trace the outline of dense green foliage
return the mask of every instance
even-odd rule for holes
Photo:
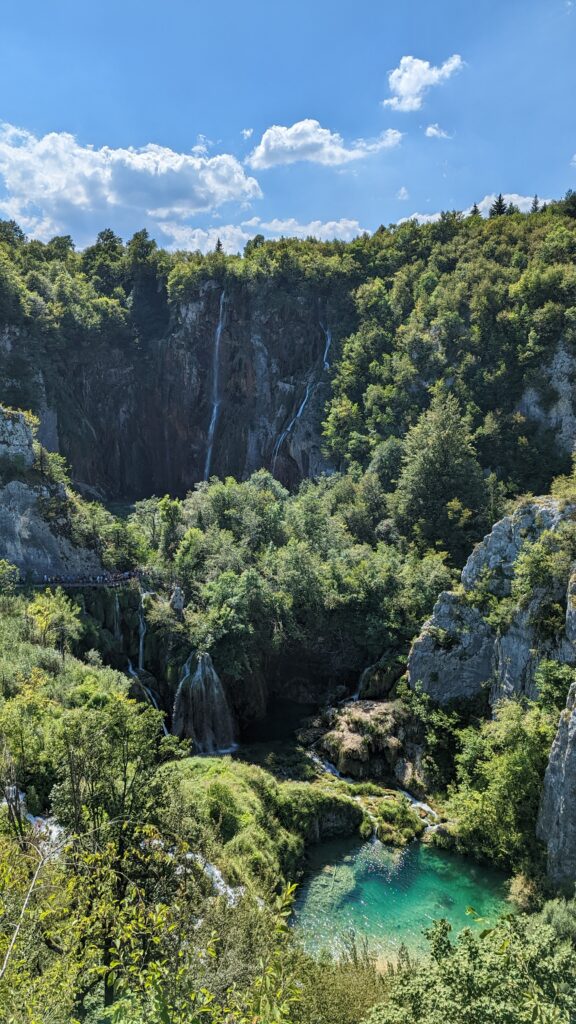
[[[96,552],[106,568],[142,567],[155,593],[146,596],[146,663],[171,696],[189,651],[209,652],[243,725],[263,712],[269,694],[344,697],[369,663],[397,683],[411,641],[475,541],[518,493],[545,490],[567,461],[549,433],[518,411],[529,388],[545,411],[558,397],[541,368],[561,344],[572,354],[576,345],[576,225],[573,197],[526,216],[495,203],[490,220],[450,214],[424,227],[409,222],[348,243],[253,239],[242,257],[163,252],[141,231],[125,245],[109,230],[81,254],[67,237],[27,242],[15,224],[0,221],[0,323],[15,330],[0,362],[4,402],[39,408],[38,375],[28,373],[31,354],[47,371],[72,349],[87,362],[112,343],[137,359],[179,323],[180,309],[209,280],[245,288],[266,280],[277,295],[320,297],[340,324],[325,438],[342,471],[288,492],[264,469],[243,482],[211,480],[182,499],[166,496],[138,501],[125,521],[73,493],[63,461],[36,443],[34,466],[0,465],[0,484],[21,478],[39,491],[41,511],[53,530]],[[0,561],[0,780],[5,797],[0,809],[0,1005],[7,1024],[131,1022],[137,1024],[445,1024],[573,1023],[576,934],[574,903],[555,901],[529,917],[516,914],[489,931],[471,915],[471,929],[452,942],[444,921],[430,929],[430,954],[415,964],[405,955],[384,970],[353,942],[340,962],[317,961],[303,953],[287,926],[292,889],[308,844],[336,830],[367,835],[374,824],[382,840],[402,845],[424,832],[421,817],[404,801],[367,782],[361,787],[311,774],[281,781],[259,766],[229,758],[190,757],[190,744],[162,734],[162,713],[133,698],[129,679],[101,662],[124,666],[138,642],[140,596],[136,582],[126,589],[123,623],[114,620],[103,596],[21,591],[13,565]],[[399,685],[393,694],[425,737],[423,764],[443,819],[436,839],[514,870],[526,905],[542,904],[541,855],[533,830],[550,745],[573,672],[549,656],[538,668],[539,701],[502,703],[490,722],[481,706],[441,709]],[[518,609],[527,610],[536,639],[553,651],[565,611],[565,586],[576,552],[572,523],[524,544],[508,597],[497,597],[488,579],[466,597],[500,630]],[[558,497],[574,499],[574,476],[555,482]],[[184,612],[168,602],[175,583],[184,590]],[[51,817],[48,825],[29,820],[33,813]]]

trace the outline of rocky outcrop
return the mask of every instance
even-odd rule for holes
[[[460,592],[440,593],[431,617],[412,646],[408,663],[408,675],[411,688],[420,688],[440,703],[469,699],[489,689],[491,703],[515,695],[535,696],[534,677],[540,660],[545,657],[576,665],[576,613],[573,600],[576,584],[575,576],[555,580],[553,590],[545,593],[536,590],[528,606],[511,609],[504,625],[494,625],[481,594],[499,600],[509,598],[516,560],[524,545],[538,539],[544,531],[555,532],[563,524],[574,518],[575,506],[549,498],[539,498],[524,505],[495,525],[491,532],[474,550],[462,571]],[[544,642],[533,627],[545,600],[554,600],[566,608],[563,632],[552,641]]]
[[[519,410],[530,419],[535,420],[545,427],[553,430],[559,446],[569,453],[573,452],[576,444],[576,413],[574,405],[574,381],[576,377],[576,360],[564,343],[560,342],[548,367],[542,369],[542,386],[537,390],[532,387],[526,389],[519,404]],[[547,393],[548,402],[543,392]]]
[[[33,466],[34,459],[32,427],[24,413],[11,410],[0,405],[0,460],[12,462],[22,469],[28,469]]]
[[[65,504],[66,493],[63,485],[49,482],[34,466],[34,435],[32,425],[25,415],[0,407],[0,557],[17,566],[22,574],[76,575],[97,574],[103,569],[95,552],[75,545],[67,534],[68,521],[57,514],[49,517],[46,510],[51,505],[61,506]]]
[[[322,441],[324,410],[329,394],[330,367],[343,331],[341,320],[351,310],[351,299],[339,291],[336,281],[319,289],[302,280],[280,281],[263,276],[255,280],[203,281],[189,300],[172,309],[166,333],[127,343],[126,336],[106,335],[87,352],[79,346],[56,347],[45,361],[25,331],[14,344],[0,345],[0,379],[10,380],[10,401],[16,389],[19,404],[41,416],[41,439],[50,450],[57,447],[70,463],[75,484],[89,494],[131,498],[164,493],[183,495],[205,476],[208,461],[210,474],[244,479],[260,467],[268,468],[289,487],[308,476],[313,477],[329,468]],[[213,422],[215,397],[219,405]],[[210,441],[213,455],[206,460]]]
[[[328,711],[298,735],[306,745],[313,744],[316,750],[343,776],[358,779],[375,779],[388,781],[418,791],[426,791],[426,780],[422,761],[424,752],[423,737],[420,728],[401,701],[381,701],[359,700]]]
[[[569,692],[566,708],[561,714],[557,732],[552,748],[545,776],[537,830],[539,838],[547,845],[547,856],[548,874],[551,881],[558,886],[567,886],[576,882],[576,683],[573,683]]]

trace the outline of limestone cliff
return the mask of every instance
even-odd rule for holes
[[[553,744],[545,777],[538,823],[538,836],[547,845],[548,859],[548,874],[552,882],[558,885],[566,885],[576,881],[576,682],[569,691],[566,708],[561,714],[557,733]]]
[[[408,665],[409,682],[413,688],[420,687],[439,703],[470,698],[489,688],[491,702],[513,695],[535,696],[534,676],[539,662],[545,657],[567,664],[576,664],[576,636],[573,594],[576,579],[570,569],[549,576],[545,585],[535,586],[528,600],[519,603],[512,595],[517,558],[546,533],[557,534],[573,521],[576,513],[574,505],[548,498],[538,498],[519,507],[513,514],[496,523],[491,532],[473,551],[462,572],[460,591],[440,594],[432,614],[411,648]],[[542,630],[542,620],[550,607],[557,618],[552,629]]]
[[[95,552],[76,545],[67,534],[68,523],[62,510],[65,506],[65,487],[61,484],[51,482],[35,465],[34,436],[32,426],[24,414],[0,407],[0,556],[18,567],[23,575],[28,573],[58,575],[69,573],[74,575],[99,573],[102,567]]]
[[[44,353],[25,331],[0,333],[0,389],[3,378],[18,389],[18,404],[29,407],[42,418],[40,438],[47,447],[61,452],[69,460],[75,482],[104,495],[131,498],[168,492],[182,495],[208,473],[244,478],[264,466],[289,486],[330,468],[322,443],[322,425],[332,366],[342,336],[350,329],[350,299],[331,285],[315,289],[304,282],[282,283],[264,277],[257,280],[203,281],[192,298],[172,309],[166,332],[134,340],[108,335],[87,348],[66,345],[65,357],[60,349]],[[17,373],[11,368],[17,357]]]

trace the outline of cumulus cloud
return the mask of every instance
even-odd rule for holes
[[[253,128],[245,128],[241,130],[241,134],[244,139],[249,139],[253,134]]]
[[[504,193],[503,198],[507,204],[511,203],[519,208],[520,212],[529,212],[531,208],[533,200],[533,196],[526,196],[514,193]],[[485,216],[489,214],[490,208],[497,197],[495,193],[486,195],[482,200],[477,203],[478,208],[481,214]],[[540,198],[540,205],[550,202],[550,200]],[[469,213],[473,207],[469,207],[464,213]]]
[[[203,139],[192,153],[181,153],[152,143],[138,149],[84,146],[72,134],[52,132],[40,138],[6,123],[0,125],[0,177],[7,193],[1,204],[32,233],[43,238],[71,227],[82,213],[96,213],[104,221],[111,210],[132,211],[154,218],[185,217],[204,211],[210,211],[229,201],[247,202],[262,195],[256,178],[248,176],[240,162],[231,154],[207,156]]]
[[[170,240],[169,248],[206,252],[213,251],[219,238],[225,252],[234,254],[242,250],[247,241],[253,237],[253,233],[247,232],[242,226],[229,224],[203,228],[193,227],[177,222],[160,222],[158,226],[166,237]]]
[[[440,211],[429,214],[415,212],[409,216],[402,218],[397,221],[397,224],[403,224],[413,220],[418,222],[420,224],[435,223],[440,219],[441,215]]]
[[[529,212],[531,208],[533,200],[533,196],[526,196],[515,193],[504,193],[503,198],[507,204],[513,203],[521,212]],[[430,214],[424,214],[416,212],[409,217],[403,218],[397,222],[400,224],[410,220],[415,220],[419,223],[423,224],[437,222],[441,216],[440,210]],[[487,195],[481,200],[477,204],[480,213],[487,218],[491,207],[497,197],[495,193]],[[464,215],[470,215],[472,208],[471,206],[462,211]],[[540,198],[539,200],[541,205],[551,202],[551,200]]]
[[[456,72],[462,68],[464,63],[460,55],[454,54],[439,66],[431,65],[429,61],[424,60],[410,56],[403,56],[400,61],[399,66],[390,72],[388,78],[390,90],[394,95],[383,101],[383,105],[402,112],[416,111],[421,108],[424,95],[429,88],[442,83],[450,78]]]
[[[403,185],[396,194],[396,199],[404,201],[409,198],[409,194],[408,189]]]
[[[300,161],[307,161],[330,166],[338,166],[362,159],[370,155],[398,145],[403,135],[397,130],[389,129],[373,140],[359,139],[347,146],[340,134],[322,127],[316,119],[304,119],[289,126],[273,125],[265,131],[260,141],[247,159],[247,164],[254,169],[266,169],[274,166],[290,164]]]
[[[365,232],[357,220],[343,218],[331,221],[314,220],[303,224],[294,218],[281,219],[277,218],[267,221],[255,216],[236,225],[231,224],[214,226],[203,228],[192,227],[176,222],[162,222],[158,225],[170,242],[172,248],[179,249],[199,250],[205,252],[213,250],[219,238],[226,253],[236,253],[242,249],[247,241],[257,234],[263,234],[266,238],[292,237],[303,238],[314,237],[322,241],[337,239],[348,241]]]
[[[425,135],[429,138],[450,139],[451,137],[448,132],[441,128],[438,123],[434,123],[427,126],[425,130]]]
[[[323,222],[317,219],[303,224],[294,218],[282,219],[276,218],[269,221],[263,221],[257,216],[243,223],[244,226],[253,228],[272,237],[286,236],[303,238],[314,237],[323,241],[335,239],[348,241],[363,233],[366,229],[362,228],[357,220],[352,220],[344,218]]]

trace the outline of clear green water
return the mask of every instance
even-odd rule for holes
[[[402,943],[413,953],[426,951],[427,946],[423,932],[435,919],[446,918],[456,932],[465,927],[479,927],[465,911],[470,906],[491,924],[511,906],[506,901],[505,876],[496,870],[418,843],[401,850],[384,846],[378,842],[359,844],[353,840],[338,840],[312,849],[309,861],[309,871],[300,887],[295,909],[294,924],[305,947],[311,952],[326,950],[336,955],[352,931],[358,939],[364,937],[377,956],[394,958]]]

